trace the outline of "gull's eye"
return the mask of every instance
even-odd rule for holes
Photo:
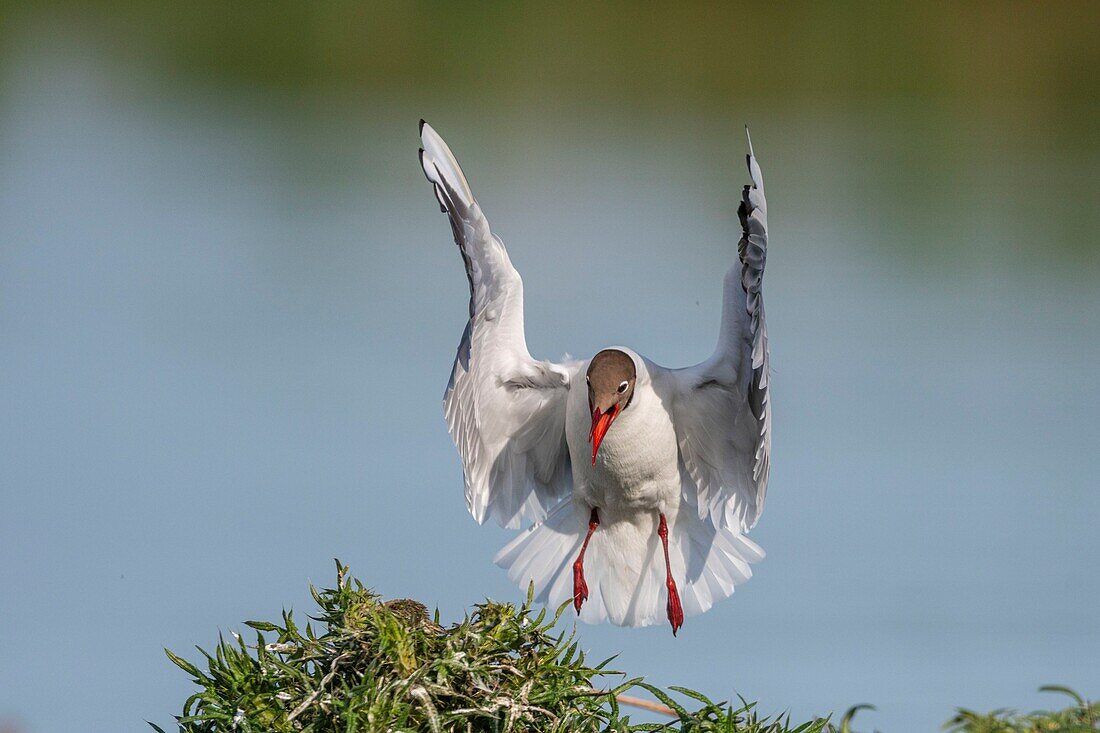
[[[628,386],[628,381],[622,381],[618,387],[618,393],[624,393],[626,390]]]

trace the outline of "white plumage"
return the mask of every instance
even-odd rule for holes
[[[589,389],[584,388],[589,361],[546,362],[532,359],[524,338],[522,282],[499,238],[493,235],[452,152],[430,126],[421,122],[421,164],[450,223],[465,264],[471,292],[469,321],[461,341],[443,402],[447,424],[462,459],[468,509],[479,523],[490,517],[509,529],[533,524],[500,551],[495,560],[521,588],[533,582],[538,601],[555,606],[575,596],[573,568],[584,543],[593,509],[598,509],[598,529],[592,530],[582,566],[589,594],[580,611],[581,620],[635,626],[661,622],[663,610],[677,630],[668,598],[677,592],[685,615],[701,614],[751,576],[750,564],[764,558],[762,549],[746,537],[763,509],[770,467],[771,413],[768,384],[768,347],[761,288],[767,245],[766,204],[761,173],[751,149],[746,157],[752,184],[744,187],[739,212],[742,228],[737,259],[725,277],[722,322],[717,346],[711,357],[694,367],[666,370],[624,347],[613,347],[629,356],[637,372],[632,395],[589,460],[590,439],[595,422]],[[669,579],[658,531],[660,517],[667,518]]]

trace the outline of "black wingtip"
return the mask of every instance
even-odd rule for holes
[[[419,121],[418,131],[421,135],[426,122],[425,119],[421,118]]]

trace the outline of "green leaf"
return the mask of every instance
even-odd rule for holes
[[[861,710],[876,710],[875,706],[865,703],[855,705],[849,708],[842,717],[840,723],[840,733],[850,733],[850,725],[856,714]]]
[[[640,682],[636,685],[648,691],[656,697],[661,702],[676,712],[681,720],[689,718],[690,715],[685,708],[675,701],[672,697],[656,686],[644,682]]]
[[[1039,688],[1039,692],[1048,692],[1064,694],[1074,699],[1079,707],[1083,708],[1087,707],[1087,703],[1081,695],[1071,688],[1059,685],[1044,685]]]
[[[171,652],[169,649],[165,648],[164,652],[173,663],[199,680],[203,679],[204,675],[197,667]]]
[[[688,688],[676,686],[669,686],[669,689],[701,702],[707,706],[712,706],[717,704],[703,694],[697,691]]]

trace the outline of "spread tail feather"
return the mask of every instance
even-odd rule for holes
[[[580,619],[591,624],[606,621],[622,626],[643,626],[667,622],[664,558],[656,531],[656,513],[644,513],[641,521],[629,521],[601,509],[601,522],[585,554],[584,570],[590,597],[581,610]],[[669,518],[669,546],[670,562],[686,616],[702,614],[716,602],[731,595],[735,587],[752,577],[751,564],[765,557],[761,547],[732,528],[717,528],[708,520],[701,520],[692,508],[684,506]],[[537,602],[554,608],[572,598],[572,565],[580,550],[587,528],[590,509],[569,497],[558,504],[543,521],[520,534],[499,552],[493,561],[508,572],[509,578],[524,590],[533,583]]]

